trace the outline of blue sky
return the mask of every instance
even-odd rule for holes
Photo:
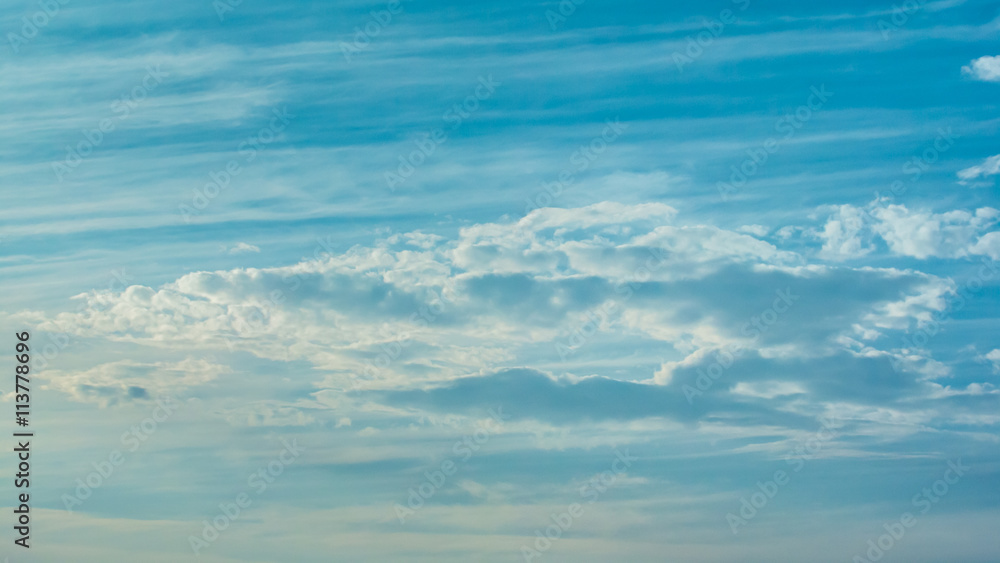
[[[1000,15],[996,3],[967,1],[805,3],[753,0],[708,2],[333,2],[13,1],[0,17],[4,39],[0,104],[7,141],[0,146],[0,323],[9,332],[31,330],[34,344],[33,548],[4,548],[11,561],[404,561],[991,562],[1000,559],[999,344],[1000,282],[998,95],[1000,91]]]

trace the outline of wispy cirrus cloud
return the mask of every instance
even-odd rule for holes
[[[971,167],[960,170],[957,175],[960,180],[960,184],[978,187],[992,185],[988,179],[1000,173],[1000,155],[995,155],[986,158],[982,163]]]

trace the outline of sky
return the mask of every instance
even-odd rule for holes
[[[808,2],[733,0],[694,3],[584,0],[499,2],[179,0],[11,0],[0,14],[0,129],[0,322],[5,372],[14,373],[17,334],[30,333],[30,549],[17,545],[17,437],[3,459],[4,562],[662,562],[994,562],[1000,559],[1000,205],[997,200],[1000,171],[1000,5],[970,0]],[[17,393],[12,375],[0,387],[12,434]]]

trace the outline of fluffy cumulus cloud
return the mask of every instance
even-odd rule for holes
[[[315,394],[328,398],[330,392],[384,412],[469,412],[506,396],[516,416],[549,424],[663,418],[683,422],[719,420],[729,424],[804,427],[822,405],[923,400],[941,393],[930,380],[947,374],[888,336],[918,328],[947,308],[954,282],[912,270],[828,265],[761,239],[767,229],[728,230],[704,224],[685,224],[673,208],[660,204],[627,205],[607,202],[577,209],[538,209],[518,221],[481,224],[461,229],[451,237],[421,233],[398,234],[336,256],[326,254],[287,267],[190,273],[156,288],[139,285],[78,296],[84,303],[77,311],[50,315],[24,313],[44,330],[158,349],[161,353],[248,354],[263,360],[304,365]],[[50,385],[83,400],[121,401],[203,384],[221,372],[215,364],[188,359],[184,365],[112,363],[81,372],[53,374]],[[873,214],[879,222],[873,229],[894,251],[914,256],[955,255],[996,219],[993,209],[940,215],[916,214],[896,205]],[[230,423],[273,426],[309,424],[314,416],[286,403],[268,402],[220,412]],[[870,243],[850,243],[846,234],[860,227],[855,209],[837,209],[840,224],[822,231],[829,240],[819,252],[855,252]]]
[[[820,255],[824,258],[836,260],[859,258],[875,250],[875,241],[881,241],[893,254],[921,259],[933,257],[946,258],[960,258],[972,255],[992,255],[996,235],[995,228],[1000,217],[1000,211],[988,206],[971,211],[959,210],[940,213],[922,210],[912,210],[903,205],[875,202],[865,207],[842,205],[833,209],[822,228],[815,235],[823,244]]]
[[[866,240],[863,233],[867,226],[868,216],[863,209],[849,205],[843,205],[836,208],[824,225],[819,235],[823,243],[821,254],[824,258],[837,259],[845,259],[861,257],[871,252],[875,249],[870,240]]]
[[[995,349],[983,355],[983,359],[991,363],[993,367],[994,373],[1000,373],[1000,349]]]
[[[940,214],[910,211],[900,205],[892,205],[885,208],[878,208],[875,217],[880,221],[875,227],[876,233],[886,242],[891,250],[898,254],[917,258],[938,257],[962,257],[968,254],[980,234],[996,225],[1000,212],[992,208],[981,208],[971,212],[958,210]]]
[[[970,248],[970,253],[988,256],[992,261],[1000,260],[1000,232],[992,232],[984,235]]]
[[[970,64],[961,68],[964,74],[969,75],[978,80],[993,82],[1000,82],[1000,56],[984,56],[970,62]]]

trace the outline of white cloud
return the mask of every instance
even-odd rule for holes
[[[963,73],[971,76],[978,80],[984,81],[995,82],[1000,81],[1000,56],[984,56],[970,62],[969,65],[962,68]]]
[[[228,254],[233,255],[251,253],[260,253],[260,248],[254,245],[249,244],[247,243],[241,242],[227,250]]]
[[[970,249],[970,254],[984,255],[989,257],[994,260],[1000,260],[1000,232],[991,232],[982,236]]]
[[[995,155],[985,159],[982,163],[959,171],[957,175],[960,179],[959,183],[963,185],[972,185],[972,187],[981,187],[991,185],[987,182],[973,182],[973,180],[984,179],[1000,174],[1000,155]]]
[[[839,206],[828,218],[822,230],[813,235],[824,242],[819,256],[826,259],[841,260],[861,257],[873,251],[876,237],[882,240],[894,254],[922,259],[932,257],[959,258],[975,254],[989,254],[993,233],[982,234],[995,226],[1000,218],[1000,211],[989,207],[979,208],[972,212],[961,210],[939,213],[911,210],[902,205],[883,205],[877,201],[864,208],[847,205]]]
[[[941,257],[954,258],[967,256],[979,233],[995,225],[1000,214],[995,208],[981,208],[972,213],[965,211],[953,211],[940,214],[911,211],[900,205],[891,205],[884,208],[876,208],[872,213],[881,222],[874,228],[895,253],[916,258]]]
[[[861,257],[873,251],[875,247],[868,241],[863,241],[861,234],[866,226],[866,216],[862,209],[847,205],[843,205],[838,208],[836,213],[830,217],[819,235],[824,242],[820,254],[824,259],[841,260]]]
[[[203,385],[213,380],[219,375],[232,372],[229,367],[199,359],[188,358],[182,361],[173,363],[163,362],[146,363],[129,360],[105,363],[84,371],[47,370],[42,373],[47,382],[44,388],[61,391],[81,402],[95,402],[104,406],[134,400],[155,399],[165,396],[174,397],[192,387]]]
[[[994,349],[983,356],[983,360],[984,359],[992,363],[993,367],[995,373],[1000,373],[1000,349]]]
[[[755,236],[755,237],[760,238],[766,236],[771,230],[765,226],[753,224],[755,225],[749,225],[741,226],[738,230],[739,232]]]
[[[430,249],[437,245],[444,238],[439,235],[425,233],[418,231],[413,232],[393,235],[388,238],[388,242],[394,244],[401,242],[426,250]]]
[[[874,340],[884,330],[909,327],[941,307],[948,283],[932,276],[889,269],[850,269],[806,264],[804,258],[749,235],[708,226],[678,224],[675,209],[660,204],[628,205],[605,203],[578,209],[538,209],[518,222],[475,225],[450,238],[400,235],[335,256],[327,256],[284,267],[190,273],[157,288],[134,285],[120,292],[103,291],[77,296],[84,304],[78,311],[57,314],[23,313],[22,320],[38,321],[41,329],[177,351],[243,352],[272,361],[304,361],[316,369],[319,388],[406,387],[514,366],[546,366],[561,361],[559,345],[585,351],[609,338],[617,339],[614,349],[641,349],[653,346],[679,360],[738,342],[752,345],[767,357],[824,356],[842,350],[844,339],[863,334]],[[747,324],[767,311],[782,290],[802,297],[755,342],[749,337]],[[305,423],[299,412],[269,409],[230,413],[231,419],[261,424]],[[637,371],[635,358],[606,357],[602,362],[621,362],[622,373],[634,379],[652,379],[653,371]]]
[[[687,278],[694,279],[732,263],[794,263],[799,259],[794,253],[784,252],[770,244],[750,236],[705,225],[673,225],[677,210],[662,204],[625,205],[606,202],[582,208],[574,209],[545,208],[533,211],[517,223],[479,225],[462,230],[451,256],[456,265],[466,270],[499,273],[530,273],[544,277],[556,275],[587,275],[622,279],[634,275],[651,257],[651,248],[663,252],[668,265],[652,273],[653,279],[664,280]]]

